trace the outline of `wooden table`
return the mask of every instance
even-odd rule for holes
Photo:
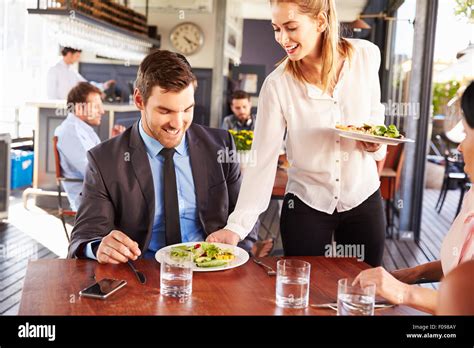
[[[275,276],[268,276],[262,268],[251,261],[240,267],[230,270],[215,272],[195,272],[193,276],[193,293],[189,300],[181,302],[177,299],[160,296],[160,266],[155,260],[138,260],[135,265],[147,276],[147,282],[144,286],[139,283],[128,265],[103,265],[91,260],[56,259],[32,261],[29,263],[23,290],[19,315],[336,315],[335,311],[328,309],[317,309],[310,307],[303,309],[281,309],[275,305]],[[352,259],[315,257],[297,257],[311,263],[310,296],[310,304],[334,302],[336,298],[338,278],[354,277],[362,270],[368,268],[367,264]],[[79,291],[94,282],[94,274],[96,279],[109,278],[125,279],[129,284],[106,300],[99,300],[79,297]],[[404,306],[399,306],[392,308],[376,310],[376,315],[414,315],[423,313]],[[277,258],[263,258],[265,262],[274,266]]]

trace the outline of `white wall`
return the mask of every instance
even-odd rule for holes
[[[174,13],[169,10],[165,11],[150,7],[148,20],[148,25],[156,25],[158,28],[158,33],[161,34],[161,49],[175,51],[170,42],[169,38],[171,30],[178,24],[186,22],[192,22],[200,26],[204,35],[204,45],[201,50],[194,54],[186,57],[193,68],[208,68],[212,69],[214,65],[215,33],[215,10],[211,13],[201,13],[186,11],[179,12],[178,8]],[[124,62],[115,60],[101,59],[96,58],[95,55],[84,51],[81,57],[81,62],[111,64],[124,64]]]
[[[192,22],[200,26],[204,35],[204,45],[201,50],[194,54],[186,57],[193,68],[208,68],[212,69],[214,65],[215,33],[215,13],[192,13],[182,12],[180,19],[180,14],[177,10],[175,13],[161,13],[156,10],[150,9],[148,24],[158,26],[158,33],[161,34],[161,49],[171,50],[174,51],[169,39],[170,32],[177,24],[185,22]]]

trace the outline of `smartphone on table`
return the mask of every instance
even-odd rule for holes
[[[105,299],[125,286],[128,283],[124,280],[122,280],[105,278],[97,282],[84,289],[79,292],[80,296],[101,299]]]

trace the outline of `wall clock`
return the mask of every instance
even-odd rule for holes
[[[204,35],[202,30],[196,23],[187,22],[178,25],[171,30],[170,36],[170,40],[171,44],[176,51],[185,55],[190,55],[194,54],[199,51],[202,47],[204,43]]]

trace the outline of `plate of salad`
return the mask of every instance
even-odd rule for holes
[[[238,267],[246,263],[249,258],[249,254],[243,249],[239,247],[221,243],[195,242],[188,242],[167,246],[157,251],[155,255],[156,260],[159,262],[166,253],[171,253],[171,256],[176,255],[178,258],[182,252],[192,252],[194,256],[194,264],[193,271],[201,272],[218,271],[230,269]]]
[[[336,132],[342,137],[350,139],[373,143],[396,146],[402,143],[414,142],[413,140],[405,138],[393,124],[388,126],[382,125],[375,126],[373,125],[364,124],[363,126],[357,126],[349,125],[345,126],[341,125],[336,125]]]

